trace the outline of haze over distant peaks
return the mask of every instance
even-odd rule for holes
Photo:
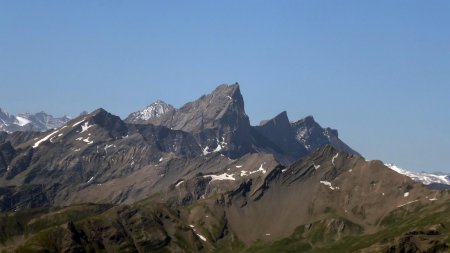
[[[50,129],[57,128],[63,125],[71,119],[68,116],[58,117],[57,118],[42,111],[34,114],[28,113],[23,113],[16,116],[10,114],[0,108],[0,131],[5,131],[10,133],[17,131],[46,131]]]

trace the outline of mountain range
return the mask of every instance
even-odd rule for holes
[[[337,130],[320,126],[311,115],[291,123],[285,111],[255,127],[250,124],[238,83],[230,85],[220,85],[214,91],[178,108],[159,100],[140,111],[132,113],[124,120],[100,108],[92,112],[67,121],[44,132],[34,131],[18,131],[0,132],[0,248],[6,252],[390,252],[448,252],[450,240],[450,192],[434,188],[413,180],[408,172],[379,161],[368,161],[339,138]],[[3,112],[12,122],[20,120]]]
[[[57,128],[63,125],[71,119],[67,116],[56,118],[42,111],[34,114],[26,113],[20,114],[16,116],[10,114],[6,112],[0,108],[0,131],[4,131],[10,133],[17,131],[46,131],[50,129]]]

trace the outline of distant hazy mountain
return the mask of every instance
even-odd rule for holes
[[[410,171],[399,167],[393,164],[385,164],[386,166],[395,171],[399,173],[407,176],[411,178],[416,181],[420,182],[432,188],[445,189],[450,189],[450,175],[442,173],[438,173],[418,172]]]
[[[44,112],[40,112],[33,114],[29,113],[25,113],[15,116],[8,113],[4,111],[0,107],[0,131],[5,131],[9,133],[17,131],[46,131],[50,129],[57,128],[63,125],[71,119],[66,116],[56,118]]]

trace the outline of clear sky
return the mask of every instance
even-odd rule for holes
[[[178,107],[212,90],[219,84],[239,82],[246,104],[246,110],[254,125],[286,109],[292,122],[311,114],[322,125],[338,129],[342,139],[369,159],[380,159],[413,170],[450,171],[450,1],[415,1],[411,0],[357,1],[124,1],[97,0],[73,1],[66,0],[44,1],[31,1],[0,0],[0,107],[12,113],[45,111],[52,114],[77,116],[83,110],[91,111],[101,106],[121,118],[159,98]]]

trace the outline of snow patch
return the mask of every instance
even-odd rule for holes
[[[314,169],[317,170],[321,167],[321,165],[317,165],[314,163],[313,162]]]
[[[211,177],[211,183],[212,181],[221,180],[230,180],[234,181],[235,179],[233,174],[232,174],[222,173],[224,174],[216,175],[207,175],[203,176],[204,178]]]
[[[48,135],[36,142],[33,146],[33,148],[37,148],[42,142],[46,141],[54,135],[58,133],[60,131],[58,130],[55,131]]]
[[[159,160],[159,162],[162,162],[164,160],[162,156]]]
[[[337,190],[340,188],[336,186],[337,187],[333,187],[331,183],[332,182],[326,181],[320,181],[320,183],[325,185],[327,186],[332,190]]]
[[[335,167],[335,162],[334,164],[335,159],[339,156],[339,153],[335,153],[337,154],[333,156],[332,159],[332,163]]]
[[[404,204],[400,205],[397,206],[397,208],[405,206],[413,203],[418,201],[420,200],[413,200],[415,201],[410,201]]]
[[[86,182],[88,183],[92,182],[94,179],[94,177],[92,177]]]
[[[220,152],[222,149],[222,147],[219,143],[214,151],[213,149],[213,152]]]
[[[244,166],[240,165],[237,165],[234,167],[238,168],[242,168]]]
[[[80,121],[75,123],[75,124],[72,125],[72,127],[74,127],[82,123],[85,119],[84,117],[83,120]]]
[[[254,171],[250,171],[249,174],[250,175],[258,172],[262,172],[262,174],[265,174],[267,172],[266,169],[263,168],[263,164],[265,163],[262,163],[258,169]]]
[[[90,125],[88,124],[90,123],[86,122],[80,127],[82,127],[82,131],[79,133],[82,133],[86,131],[91,127],[94,125]]]
[[[194,225],[189,225],[197,236],[202,240],[206,242],[207,240],[205,237],[196,232],[195,227]]]
[[[404,197],[408,197],[409,196],[409,192],[405,192],[404,195]]]
[[[219,152],[229,144],[225,142],[225,138],[223,137],[222,136],[222,141],[219,141],[219,139],[216,139],[217,146],[216,147],[213,151],[208,151],[210,150],[209,146],[207,146],[201,151],[203,151],[203,155],[207,155],[214,152]]]
[[[31,122],[31,121],[25,118],[18,116],[16,116],[16,120],[17,120],[19,126],[24,126],[29,123]]]
[[[207,151],[209,150],[209,148],[207,145],[203,150],[203,155],[207,155],[211,153],[212,152]]]
[[[88,136],[85,140],[84,138],[83,141],[89,145],[93,143],[93,141],[90,141]]]
[[[107,154],[107,150],[112,147],[116,147],[116,146],[112,144],[110,145],[106,144],[104,148],[106,154]]]
[[[184,180],[182,180],[176,184],[175,187],[179,187],[183,182],[184,184]]]

